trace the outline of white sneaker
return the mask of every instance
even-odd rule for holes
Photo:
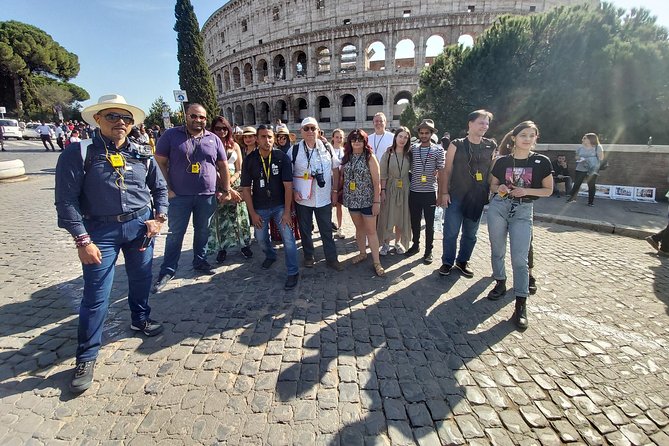
[[[406,251],[404,247],[399,243],[396,243],[395,246],[395,250],[396,254],[400,255],[405,253]]]
[[[384,243],[381,247],[378,255],[385,256],[389,253],[390,248],[388,244],[389,243]]]

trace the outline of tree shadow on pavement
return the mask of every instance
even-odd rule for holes
[[[660,256],[656,256],[659,260],[659,265],[650,267],[653,277],[653,290],[658,300],[664,303],[666,312],[669,316],[669,258]]]

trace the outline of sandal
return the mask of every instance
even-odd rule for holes
[[[382,263],[374,263],[374,269],[377,276],[381,277],[385,276],[385,271],[381,264]]]
[[[361,253],[354,257],[353,256],[352,263],[354,265],[360,263],[366,259],[367,258],[367,254],[365,253]]]

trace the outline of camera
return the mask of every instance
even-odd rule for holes
[[[323,172],[317,172],[312,175],[316,178],[317,183],[320,188],[324,188],[325,186],[325,181]]]

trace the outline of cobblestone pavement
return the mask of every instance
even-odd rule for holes
[[[539,293],[529,299],[530,328],[521,334],[510,322],[514,298],[494,302],[484,299],[492,284],[487,235],[483,225],[472,262],[475,278],[437,275],[438,262],[426,267],[418,257],[389,256],[383,260],[389,276],[376,279],[368,262],[337,273],[325,268],[322,254],[314,269],[303,269],[297,290],[283,291],[284,267],[282,259],[267,273],[259,268],[263,257],[256,244],[252,261],[233,253],[212,277],[194,277],[187,250],[177,279],[152,300],[152,316],[166,324],[165,334],[148,340],[130,332],[123,264],[120,260],[94,386],[76,399],[67,389],[74,361],[78,301],[83,285],[71,239],[55,226],[52,168],[57,154],[21,153],[31,174],[28,182],[0,185],[3,203],[0,230],[0,444],[127,444],[352,445],[523,444],[669,444],[669,261],[650,254],[644,241],[541,223],[534,229]],[[351,237],[336,243],[344,259],[355,254]],[[163,241],[156,251],[156,272],[161,260]]]

